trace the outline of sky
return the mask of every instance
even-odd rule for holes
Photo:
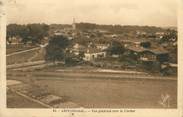
[[[7,10],[7,18],[8,16],[7,22],[10,23],[26,24],[29,23],[45,23],[50,24],[54,23],[59,24],[71,24],[74,17],[77,22],[87,22],[101,24],[109,24],[132,25],[139,25],[162,26],[177,26],[177,5],[176,0],[15,0],[9,0]]]

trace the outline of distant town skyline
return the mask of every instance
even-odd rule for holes
[[[72,24],[73,18],[75,18],[77,22],[86,22],[99,24],[133,25],[138,25],[159,26],[163,27],[172,26],[177,26],[177,5],[176,1],[172,0],[115,0],[28,0],[9,0],[7,10],[7,24],[13,23],[22,24],[35,23],[58,24]]]

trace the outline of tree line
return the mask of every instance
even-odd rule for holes
[[[29,24],[25,25],[13,24],[9,24],[7,27],[7,41],[11,43],[12,36],[13,37],[21,38],[23,43],[25,44],[30,41],[34,44],[40,43],[42,39],[46,36],[48,36],[49,26],[50,25],[44,24]]]
[[[141,31],[149,33],[154,33],[160,31],[160,32],[162,31],[166,31],[166,29],[160,27],[152,26],[146,26],[130,25],[101,25],[93,23],[86,23],[80,22],[82,23],[77,23],[76,26],[77,28],[82,30],[91,29],[91,30],[93,29],[97,29],[108,30],[110,32],[119,34],[117,33],[127,33],[131,32],[132,33],[136,33],[136,31]]]

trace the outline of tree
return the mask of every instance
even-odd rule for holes
[[[51,37],[51,38],[47,47],[46,46],[46,51],[45,60],[50,61],[54,61],[52,62],[59,61],[63,61],[65,58],[65,49],[70,45],[70,41],[68,40],[69,39],[61,35],[58,35],[56,36]]]
[[[123,54],[125,50],[124,49],[124,48],[121,43],[116,41],[112,41],[111,45],[110,46],[107,51],[109,54],[109,55],[113,55],[114,54],[119,55]]]
[[[23,25],[19,26],[18,36],[22,38],[22,41],[25,45],[28,41],[32,41],[28,38],[29,36],[29,30],[26,25]]]
[[[24,43],[28,43],[26,42],[30,41],[35,44],[40,43],[42,39],[46,36],[48,36],[49,26],[45,24],[35,24],[21,25],[15,24],[11,24],[7,26],[7,41],[12,41],[8,39],[11,39],[11,37],[18,37],[22,38],[22,42]]]
[[[35,44],[36,43],[40,43],[43,38],[43,37],[48,36],[48,34],[49,26],[45,24],[28,24],[27,27],[29,31],[28,41],[29,40],[33,41],[31,42]],[[24,39],[26,39],[25,37]]]
[[[16,30],[17,26],[16,24],[11,24],[7,26],[7,39],[9,39],[9,38],[17,35],[17,34]]]
[[[69,52],[65,54],[65,64],[70,66],[71,64],[71,66],[75,65],[81,61],[81,58],[78,58],[80,57],[72,53]]]
[[[11,24],[7,26],[7,41],[11,42],[11,38],[14,37],[20,37],[21,27],[20,25],[15,24]]]

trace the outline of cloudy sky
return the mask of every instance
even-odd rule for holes
[[[177,7],[176,0],[15,0],[9,0],[8,7],[8,23],[17,23],[21,24],[32,23],[49,23],[47,24],[56,23],[68,24],[72,23],[72,19],[75,18],[77,22],[88,22],[102,24],[110,24],[133,25],[142,25],[165,26],[176,26],[177,22]]]

